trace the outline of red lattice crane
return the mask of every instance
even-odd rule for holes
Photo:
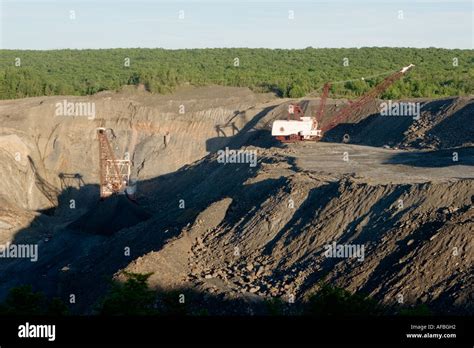
[[[402,76],[415,65],[411,64],[405,67],[389,76],[374,88],[355,101],[350,101],[349,104],[336,113],[332,118],[329,123],[320,129],[318,129],[318,121],[321,121],[329,92],[330,84],[326,83],[324,86],[320,104],[317,112],[316,117],[305,117],[304,113],[299,105],[295,104],[289,104],[288,120],[275,120],[272,125],[272,129],[271,134],[277,139],[283,142],[312,141],[317,141],[321,139],[325,132],[331,129],[348,118],[351,114],[360,109],[377,96],[384,91]]]
[[[357,110],[359,110],[369,102],[384,91],[389,87],[396,81],[402,77],[405,73],[411,69],[415,65],[411,64],[405,67],[393,74],[384,79],[381,83],[355,101],[350,103],[334,115],[330,123],[323,127],[322,126],[322,131],[325,132],[333,128],[338,124],[342,122],[346,119]]]
[[[322,95],[320,101],[319,107],[316,114],[316,120],[320,122],[322,118],[329,93],[329,92],[331,85],[330,83],[326,83],[323,87],[323,90]]]
[[[115,135],[112,129],[108,129],[101,127],[97,128],[99,144],[100,183],[100,197],[103,199],[115,194],[124,192],[129,183],[131,170],[131,160],[118,160],[116,159],[110,143],[108,139],[107,130],[109,130],[114,139]]]

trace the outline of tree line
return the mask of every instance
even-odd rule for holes
[[[417,65],[409,74],[389,88],[381,97],[392,99],[412,97],[441,97],[473,94],[474,88],[474,59],[473,50],[427,48],[423,49],[407,48],[362,48],[318,49],[309,47],[300,50],[231,48],[215,49],[184,49],[180,50],[150,49],[53,50],[47,51],[17,50],[0,50],[0,99],[8,99],[38,96],[61,95],[90,95],[105,90],[118,90],[124,85],[143,85],[152,93],[168,93],[185,84],[197,86],[214,85],[247,87],[257,92],[273,92],[282,97],[298,98],[313,92],[317,95],[325,82],[334,82],[330,91],[332,97],[357,97],[372,88],[391,72],[411,63]]]

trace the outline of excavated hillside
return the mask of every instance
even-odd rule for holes
[[[139,180],[154,177],[171,172],[204,156],[210,150],[206,148],[206,139],[221,136],[218,146],[224,146],[228,136],[234,133],[249,121],[254,114],[247,110],[255,105],[274,99],[269,95],[256,95],[243,88],[225,88],[209,87],[200,89],[188,88],[182,89],[171,98],[164,96],[150,96],[148,92],[132,89],[126,89],[120,93],[103,92],[91,97],[40,97],[21,100],[1,101],[0,106],[1,123],[0,132],[0,152],[2,163],[1,176],[6,179],[0,183],[0,193],[8,192],[9,201],[25,209],[36,210],[48,208],[56,203],[52,196],[57,196],[62,186],[97,183],[98,173],[97,157],[98,147],[96,127],[112,128],[116,136],[115,151],[118,158],[131,158],[134,163],[134,177]],[[94,116],[74,116],[57,114],[58,106],[66,103],[94,103]],[[52,192],[46,195],[35,184],[38,180],[35,171],[46,184],[45,190]],[[60,174],[79,174],[81,179],[67,178],[61,181]],[[18,186],[18,190],[11,189]]]
[[[349,120],[328,132],[323,142],[282,144],[272,138],[269,130],[274,119],[285,119],[290,100],[276,99],[270,95],[257,95],[244,88],[207,87],[199,89],[187,88],[168,96],[158,96],[135,90],[98,94],[87,100],[95,102],[95,119],[55,115],[55,105],[64,101],[86,101],[78,97],[50,97],[0,102],[0,153],[2,181],[0,185],[0,243],[39,243],[38,262],[16,259],[0,259],[0,298],[13,286],[28,283],[50,295],[66,299],[72,292],[79,299],[72,309],[75,314],[92,313],[95,304],[108,288],[107,276],[123,279],[123,270],[151,274],[149,284],[153,289],[170,290],[190,289],[239,306],[218,306],[212,310],[217,314],[258,312],[260,303],[271,298],[300,303],[317,290],[321,281],[366,294],[387,305],[397,307],[425,303],[435,312],[443,314],[473,314],[473,256],[472,251],[474,183],[474,129],[472,125],[474,98],[456,98],[436,100],[417,100],[421,106],[420,120],[405,116],[380,116],[379,100],[351,116]],[[137,208],[121,200],[98,202],[98,147],[95,131],[100,126],[113,128],[115,133],[114,148],[119,157],[129,155],[134,161],[133,177],[138,179]],[[222,163],[218,152],[226,147],[256,155],[256,163]],[[364,251],[356,256],[330,257],[324,252],[332,244],[353,245]],[[346,103],[341,100],[328,100],[323,126]],[[308,115],[318,109],[319,98],[300,100]],[[108,229],[108,233],[96,233],[101,228]]]

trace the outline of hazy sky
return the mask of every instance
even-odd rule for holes
[[[473,0],[433,0],[429,1],[421,0],[351,0],[314,1],[306,0],[283,1],[273,0],[247,1],[217,0],[154,0],[50,0],[0,0],[1,17],[0,48],[12,49],[108,48],[125,47],[201,48],[208,47],[255,47],[278,48],[388,46],[413,47],[473,48]]]

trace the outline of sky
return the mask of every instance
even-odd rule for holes
[[[0,49],[27,49],[44,50],[48,49],[123,48],[140,47],[173,49],[219,47],[283,48],[328,47],[367,47],[378,46],[401,47],[429,47],[474,49],[473,0],[328,0],[324,1],[296,0],[291,1],[269,0],[252,1],[244,0],[89,0],[0,0]]]

